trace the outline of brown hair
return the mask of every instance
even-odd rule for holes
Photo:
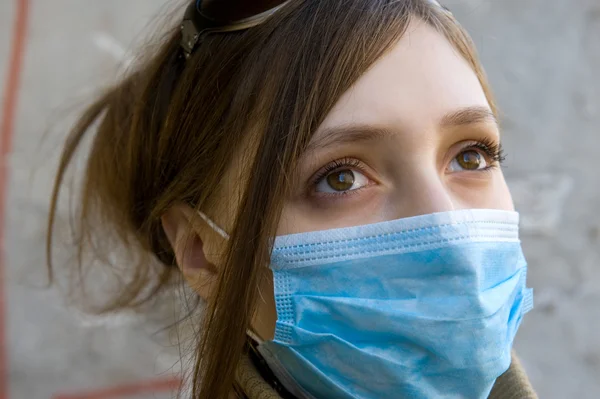
[[[426,21],[447,37],[477,73],[494,109],[485,78],[469,37],[449,14],[426,0],[292,0],[261,25],[241,32],[207,35],[190,58],[184,62],[179,48],[180,32],[175,27],[156,53],[103,95],[85,112],[68,137],[63,151],[52,198],[47,247],[48,264],[51,270],[53,228],[60,189],[68,166],[85,134],[99,121],[86,165],[77,221],[78,264],[81,272],[84,251],[92,248],[98,258],[112,251],[113,240],[108,246],[101,246],[113,237],[130,251],[153,256],[161,262],[151,263],[144,257],[129,266],[132,276],[105,309],[111,310],[144,304],[166,285],[173,270],[174,255],[161,226],[160,218],[175,202],[182,201],[209,214],[219,199],[214,195],[237,150],[252,136],[254,147],[224,262],[220,265],[216,293],[206,307],[194,374],[194,398],[225,398],[231,390],[236,367],[243,351],[246,330],[254,310],[260,269],[268,265],[272,241],[287,191],[287,176],[318,126],[342,94],[401,37],[413,16]]]

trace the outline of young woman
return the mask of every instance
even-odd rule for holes
[[[80,254],[92,247],[101,257],[118,243],[137,256],[128,283],[107,309],[139,305],[155,296],[179,272],[206,304],[196,357],[193,398],[445,398],[536,398],[535,394],[511,349],[521,318],[531,307],[531,291],[525,287],[526,266],[518,238],[518,218],[500,167],[503,159],[495,103],[471,41],[450,12],[433,0],[305,0],[245,2],[208,1],[191,3],[182,22],[149,58],[89,108],[68,138],[57,178],[50,223],[52,229],[58,192],[66,170],[86,132],[95,130],[85,173],[79,219]]]

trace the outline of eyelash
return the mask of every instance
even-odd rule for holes
[[[488,156],[491,162],[486,168],[479,170],[484,171],[492,169],[497,167],[503,163],[506,159],[506,155],[501,143],[500,143],[487,137],[478,141],[469,143],[465,147],[461,149],[459,153],[474,149],[478,149]]]
[[[344,158],[337,160],[333,161],[323,167],[314,177],[312,181],[312,186],[313,186],[320,182],[324,178],[332,172],[344,168],[354,168],[359,170],[360,172],[365,173],[364,168],[359,160],[352,158]]]
[[[490,138],[487,137],[480,140],[468,143],[464,147],[460,149],[459,153],[471,150],[478,150],[484,153],[492,161],[484,169],[480,169],[479,172],[485,172],[497,167],[503,163],[506,157],[502,144]],[[356,169],[362,173],[366,173],[361,161],[354,158],[345,157],[331,162],[323,167],[313,178],[310,185],[311,189],[319,183],[323,179],[331,173],[337,170],[350,169]],[[328,194],[331,196],[349,195],[350,191],[345,191],[338,194]],[[362,189],[351,190],[352,194]]]

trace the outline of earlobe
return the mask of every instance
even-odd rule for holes
[[[191,221],[186,217],[186,213],[177,206],[174,206],[165,213],[161,218],[162,226],[175,254],[177,264],[187,282],[201,296],[207,299],[210,294],[212,286],[218,271],[215,266],[207,260],[204,250],[203,242],[200,236],[192,227]]]

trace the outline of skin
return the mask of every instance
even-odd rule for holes
[[[402,39],[346,92],[328,115],[316,133],[295,174],[294,193],[286,202],[278,230],[279,235],[368,224],[429,213],[475,208],[513,210],[513,202],[498,162],[475,143],[499,144],[499,130],[481,86],[473,70],[444,37],[423,22],[413,21]],[[208,298],[211,294],[224,240],[203,222],[192,226],[192,241],[183,246],[183,237],[190,233],[190,220],[194,220],[194,211],[185,205],[176,205],[163,216],[163,225],[175,250],[178,262],[187,280],[202,297]],[[273,338],[276,315],[271,273],[267,270],[261,284],[261,296],[251,328],[261,339]],[[210,216],[225,229],[233,222],[226,216],[234,213],[221,210]],[[336,166],[327,173],[335,176],[314,181],[327,165],[337,160]],[[353,132],[340,132],[335,136],[327,135],[330,131],[352,125],[363,126]],[[225,187],[223,198],[232,198],[232,188]],[[346,184],[334,184],[340,177],[348,179]],[[236,165],[232,165],[231,177],[235,176]],[[339,166],[345,162],[351,165]]]

